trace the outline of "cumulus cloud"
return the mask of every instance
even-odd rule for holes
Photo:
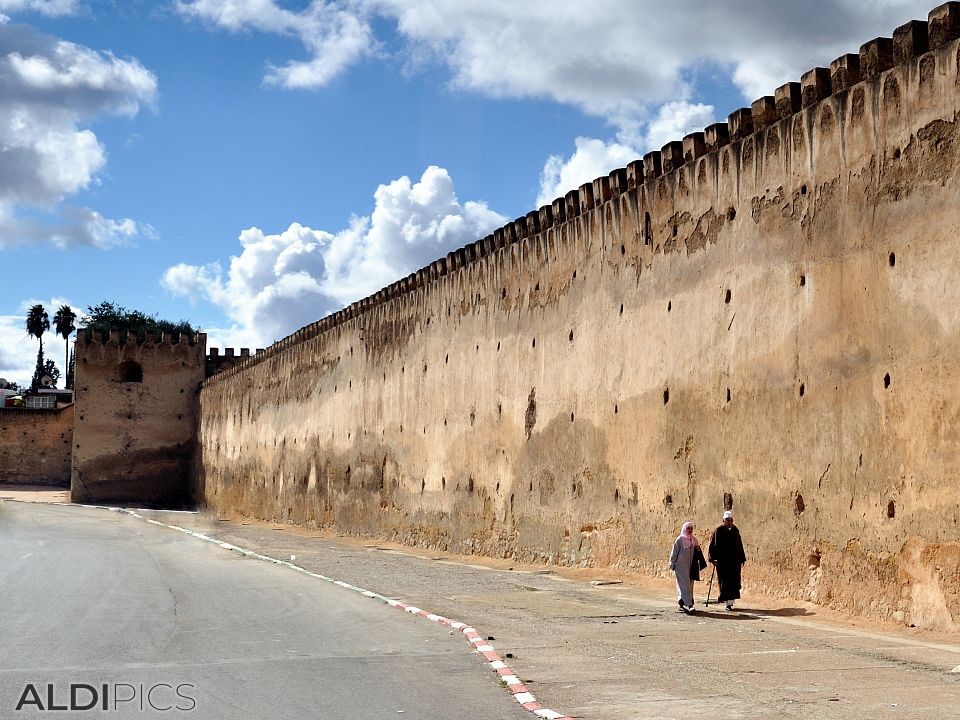
[[[376,47],[372,30],[363,12],[353,3],[339,3],[316,0],[300,11],[285,9],[270,0],[178,0],[175,7],[184,16],[200,20],[218,28],[233,32],[256,31],[281,35],[294,38],[303,45],[310,57],[306,60],[291,60],[280,66],[270,66],[265,79],[267,83],[293,89],[310,89],[324,86],[356,61],[374,52]]]
[[[460,246],[484,236],[507,220],[478,201],[459,202],[447,170],[431,165],[416,183],[405,176],[379,187],[374,195],[374,209],[369,216],[353,217],[344,229],[334,232],[313,229],[294,223],[278,234],[269,234],[255,227],[242,231],[239,237],[241,253],[231,258],[226,271],[218,261],[204,266],[181,264],[167,269],[161,283],[172,294],[195,299],[204,298],[222,309],[234,325],[228,328],[207,328],[211,344],[257,347],[269,343],[341,307],[374,292]]]
[[[70,15],[77,13],[79,9],[77,0],[0,0],[0,22],[9,21],[8,13],[35,12],[50,17],[56,17]]]
[[[594,138],[578,137],[575,141],[575,152],[568,158],[558,155],[553,155],[548,158],[541,173],[540,188],[537,199],[538,207],[547,204],[571,190],[602,175],[609,173],[611,169],[624,166],[639,156],[638,151],[629,146],[616,143],[609,143]]]
[[[310,57],[270,71],[267,80],[289,87],[319,87],[379,46],[373,28],[394,25],[404,48],[391,59],[418,65],[431,61],[447,68],[453,86],[489,97],[549,99],[606,119],[616,129],[618,143],[636,144],[652,133],[660,143],[663,134],[645,126],[656,123],[665,102],[698,103],[697,73],[705,66],[716,68],[740,89],[746,102],[766,94],[815,65],[821,65],[912,18],[926,18],[930,0],[878,0],[867,8],[858,0],[822,0],[814,7],[789,0],[731,0],[721,3],[693,0],[624,3],[620,0],[593,0],[587,12],[582,5],[544,0],[417,0],[314,0],[302,11],[283,10],[276,0],[180,0],[179,11],[230,31],[255,30],[293,37],[305,47]]]
[[[107,158],[106,150],[93,132],[82,125],[102,115],[135,115],[143,105],[153,105],[157,94],[156,77],[135,60],[121,58],[41,34],[25,26],[0,24],[0,247],[52,238],[54,243],[63,246],[79,244],[107,247],[141,233],[134,220],[110,220],[87,208],[60,207],[67,198],[95,184]],[[42,3],[5,3],[0,9],[41,8]],[[72,9],[71,3],[49,3],[49,12]]]

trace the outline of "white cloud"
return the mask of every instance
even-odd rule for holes
[[[270,67],[265,78],[266,82],[292,89],[311,89],[323,86],[360,59],[375,52],[376,46],[371,28],[364,14],[352,2],[344,4],[314,0],[303,11],[286,10],[270,0],[178,0],[175,7],[182,15],[198,19],[218,28],[233,32],[256,31],[281,35],[296,38],[309,53],[309,60],[290,60],[284,65]]]
[[[202,266],[182,264],[167,269],[161,283],[172,294],[196,299],[203,297],[222,309],[234,324],[228,328],[207,328],[210,344],[261,347],[349,303],[366,296],[455,249],[482,237],[507,220],[480,202],[459,202],[447,170],[430,166],[416,183],[405,176],[377,188],[372,215],[352,218],[346,228],[333,233],[293,223],[280,234],[267,234],[255,227],[243,231],[239,237],[242,251],[231,259],[226,273],[218,262]]]
[[[0,0],[0,23],[9,19],[4,13],[13,13],[34,12],[51,17],[63,16],[76,14],[79,10],[78,0]]]
[[[699,103],[693,104],[681,101],[671,101],[661,106],[655,118],[651,120],[647,126],[643,143],[644,147],[653,150],[660,149],[668,142],[682,139],[686,135],[692,132],[701,130],[714,122],[714,106]]]
[[[722,3],[694,0],[625,3],[621,0],[593,0],[588,9],[581,3],[534,0],[315,0],[299,12],[284,9],[274,0],[197,0],[178,2],[179,11],[230,31],[255,30],[295,37],[311,54],[308,62],[293,61],[268,75],[268,80],[290,87],[318,87],[371,53],[378,44],[372,28],[394,24],[403,44],[403,52],[391,58],[423,67],[428,59],[448,69],[453,86],[489,97],[550,99],[605,119],[617,130],[619,143],[638,143],[649,133],[662,145],[664,133],[645,127],[661,114],[660,107],[671,102],[698,104],[697,74],[705,67],[716,68],[740,89],[746,102],[770,93],[779,85],[846,52],[855,52],[866,39],[887,34],[910,18],[926,18],[930,0],[878,0],[867,8],[858,0],[823,0],[814,6],[789,0],[728,0]]]
[[[593,138],[578,137],[575,141],[576,151],[567,159],[559,155],[553,155],[548,158],[541,173],[540,188],[536,203],[538,207],[550,203],[556,198],[561,197],[567,192],[610,172],[614,168],[623,167],[641,155],[637,150],[629,146],[616,143],[609,143]]]
[[[154,104],[157,91],[156,77],[135,60],[125,59],[40,34],[25,26],[0,24],[0,247],[49,239],[61,246],[83,244],[104,247],[142,233],[134,221],[105,219],[92,209],[63,206],[65,199],[95,184],[107,160],[106,150],[92,131],[82,125],[102,115],[135,115],[141,106]],[[26,5],[8,3],[0,9],[23,9]],[[56,6],[66,11],[68,3]]]

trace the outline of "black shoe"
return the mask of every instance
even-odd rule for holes
[[[681,610],[685,610],[685,607],[681,598],[679,601],[678,599],[678,604]]]

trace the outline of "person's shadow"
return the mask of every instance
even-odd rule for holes
[[[697,609],[695,613],[697,616],[727,620],[757,620],[766,617],[794,617],[815,615],[815,613],[804,608],[794,608],[790,607],[764,610],[741,607],[730,611],[723,609],[721,604]]]

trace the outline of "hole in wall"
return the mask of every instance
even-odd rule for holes
[[[733,221],[736,217],[736,209],[732,207],[730,207],[727,212],[726,214],[728,221]]]
[[[802,397],[805,395],[805,385],[804,383],[800,383],[799,390],[799,396]]]
[[[532,343],[532,347],[536,348],[536,338],[533,338]]]
[[[730,388],[726,388],[726,402],[729,403],[731,402],[731,392]]]
[[[725,304],[729,304],[731,301],[732,297],[732,293],[730,289],[727,289],[725,293],[725,298],[724,300]]]
[[[497,352],[499,352],[501,348],[501,344],[500,341],[498,341],[497,346]]]
[[[665,494],[663,501],[664,505],[667,506],[671,506],[673,503],[673,499],[672,494]]]
[[[474,491],[474,478],[471,476],[469,476],[467,486],[467,491],[472,494]]]
[[[426,478],[422,479],[420,492],[423,493],[425,489],[425,479]]]
[[[797,516],[801,515],[805,509],[805,504],[802,496],[798,491],[795,496],[794,503],[794,511]]]
[[[892,251],[889,255],[888,260],[890,267],[895,267],[896,263],[896,254]]]
[[[505,299],[507,295],[507,293],[506,288],[503,288],[502,291],[501,295],[502,299]]]
[[[574,334],[572,330],[569,332],[568,339],[568,340],[572,342],[574,337]]]
[[[901,156],[901,151],[899,148],[895,148],[893,152],[893,158],[894,160],[898,160]]]
[[[621,244],[620,248],[621,252],[621,255],[625,255],[625,245]]]
[[[574,422],[574,414],[572,411],[570,414],[570,421],[573,422]]]
[[[615,489],[614,496],[614,501],[618,503],[620,498],[619,489]]]
[[[805,184],[804,183],[801,187],[800,191],[801,195],[806,195],[808,191],[807,185]]]
[[[810,570],[815,570],[819,568],[821,564],[821,556],[819,552],[815,551],[808,556],[808,566]]]
[[[663,404],[666,405],[669,401],[669,388],[665,388],[663,392]]]
[[[574,279],[574,281],[577,277],[577,272],[575,269],[572,274],[572,279]]]
[[[672,309],[672,301],[668,301],[667,310],[668,313],[670,313]]]
[[[442,490],[443,488],[445,491],[446,483],[445,477],[444,475],[441,479]]]
[[[801,287],[804,287],[806,283],[806,279],[805,275],[801,274],[799,283]]]
[[[723,493],[723,504],[724,510],[732,511],[734,503],[732,494],[727,492]]]
[[[139,383],[143,382],[143,370],[141,364],[131,360],[120,363],[116,369],[116,375],[117,381],[127,383]]]
[[[622,315],[624,311],[624,305],[621,303],[619,311],[619,314]]]
[[[894,519],[896,510],[894,500],[890,499],[887,505],[886,514],[888,519]]]
[[[651,218],[649,212],[645,212],[644,217],[644,244],[648,246],[652,244],[652,225]]]
[[[618,406],[619,405],[615,404],[614,409],[614,413],[617,414],[618,414]]]
[[[449,360],[449,354],[446,354],[445,357],[445,364],[448,364]]]
[[[883,383],[885,389],[890,387],[891,381],[891,379],[889,373],[884,374]]]

